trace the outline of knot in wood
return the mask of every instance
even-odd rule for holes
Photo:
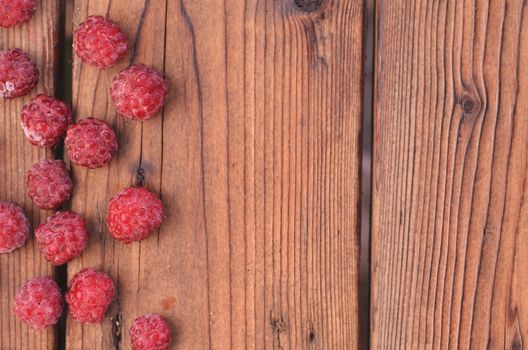
[[[474,107],[474,102],[470,100],[466,100],[463,104],[463,108],[466,113],[471,113]]]
[[[301,10],[305,12],[313,12],[317,11],[321,9],[323,4],[323,0],[294,0],[295,3],[297,7]]]
[[[480,110],[480,102],[478,99],[471,96],[466,96],[464,97],[463,97],[460,104],[465,115],[468,116],[472,116],[477,114]]]

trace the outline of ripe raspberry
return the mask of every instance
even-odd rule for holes
[[[147,120],[151,118],[162,109],[166,101],[168,93],[167,83],[162,74],[147,66],[140,64],[135,64],[121,71],[113,80],[111,87],[111,96],[118,113],[124,117],[131,119],[143,121]]]
[[[163,205],[160,199],[154,194],[143,188],[137,188],[132,187],[127,188],[117,195],[111,198],[109,205],[109,210],[107,218],[107,225],[113,237],[127,244],[135,241],[139,241],[148,237],[150,233],[161,225],[163,218]]]
[[[69,107],[63,102],[55,98],[43,94],[39,94],[24,106],[22,110],[22,127],[26,136],[30,142],[34,145],[42,147],[51,147],[56,146],[66,132],[68,126],[72,121],[71,113]]]
[[[107,310],[112,301],[115,292],[115,288],[111,277],[104,273],[93,269],[88,268],[82,270],[76,274],[70,282],[69,290],[66,294],[66,302],[68,303],[70,312],[74,319],[82,323],[98,323],[102,321]]]
[[[54,209],[58,207],[67,200],[69,199],[72,189],[72,181],[70,177],[64,161],[60,160],[42,160],[31,167],[27,174],[27,190],[28,194],[33,200],[37,206],[43,209]]]
[[[90,65],[99,68],[105,68],[113,65],[119,60],[125,56],[128,49],[128,38],[118,26],[112,21],[102,16],[90,16],[75,29],[74,36],[74,49],[77,56]]]
[[[0,26],[5,28],[15,26],[27,21],[31,18],[37,7],[37,0],[0,0]]]
[[[34,329],[44,329],[57,323],[61,315],[63,308],[63,301],[60,289],[55,281],[50,277],[33,278],[25,283],[15,294],[13,305],[13,310],[16,316],[28,324]]]
[[[61,265],[79,256],[87,244],[88,234],[85,227],[85,221],[83,217],[76,213],[71,211],[61,211],[47,218],[45,222],[38,226],[35,233],[40,249],[46,260],[56,265]]]
[[[65,145],[68,157],[76,164],[80,166],[87,167],[91,169],[101,167],[110,161],[113,155],[118,150],[118,145],[115,133],[109,125],[101,120],[93,118],[86,118],[69,127],[65,140]]]
[[[171,340],[171,332],[167,323],[159,314],[147,314],[134,320],[132,325],[129,330],[132,348],[134,350],[163,350],[167,349]]]
[[[30,226],[29,222],[22,209],[17,205],[13,203],[5,201],[0,201],[0,254],[10,252],[22,246],[28,238]]]
[[[0,51],[0,97],[7,98],[7,99],[26,95],[34,88],[38,81],[39,77],[39,72],[37,66],[31,59],[28,54],[19,49],[12,49],[10,50],[4,50]]]

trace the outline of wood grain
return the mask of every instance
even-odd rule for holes
[[[371,345],[373,349],[521,349],[528,341],[528,303],[525,294],[528,275],[527,252],[528,229],[527,186],[528,162],[528,102],[528,8],[525,1],[484,1],[380,0],[377,5],[377,47],[374,140]]]
[[[147,312],[158,312],[169,319],[176,335],[173,349],[357,349],[358,217],[364,5],[359,1],[305,1],[301,0],[261,1],[142,1],[76,0],[75,24],[92,14],[107,15],[121,25],[135,45],[131,55],[114,69],[96,70],[74,60],[73,97],[78,117],[93,116],[107,120],[119,132],[120,152],[108,167],[93,171],[72,167],[76,189],[72,207],[88,217],[91,234],[88,250],[68,267],[69,278],[82,267],[99,267],[112,275],[119,286],[119,298],[102,325],[81,326],[69,317],[67,324],[67,348],[78,349],[129,349],[128,329],[133,319]],[[121,120],[115,113],[109,97],[109,85],[113,76],[130,62],[146,63],[164,71],[171,84],[170,100],[161,116],[143,124]],[[138,173],[144,185],[162,196],[168,216],[159,232],[143,242],[125,246],[113,240],[107,233],[105,217],[110,196],[138,181]]]
[[[20,113],[23,105],[39,92],[54,95],[58,38],[59,14],[60,5],[58,0],[41,0],[35,14],[29,21],[17,27],[6,29],[0,28],[0,49],[19,48],[29,53],[38,66],[40,73],[39,85],[27,96],[10,100],[1,99],[0,108],[2,115],[0,125],[0,200],[10,200],[22,206],[34,226],[39,224],[49,213],[38,209],[26,195],[25,186],[26,171],[36,161],[53,156],[53,152],[40,149],[31,145],[26,139],[20,126]],[[26,244],[12,253],[0,255],[0,349],[18,350],[35,349],[53,349],[55,342],[55,331],[52,327],[45,331],[35,331],[15,318],[11,310],[14,293],[27,279],[40,276],[54,275],[54,268],[42,258],[37,245],[31,235]]]

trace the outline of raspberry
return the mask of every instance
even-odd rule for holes
[[[4,50],[0,51],[0,96],[7,99],[26,95],[34,88],[38,81],[39,77],[39,72],[37,66],[31,59],[28,54],[19,49],[13,49],[9,50]]]
[[[57,323],[61,315],[63,308],[63,301],[60,289],[55,281],[50,277],[42,277],[32,279],[24,283],[20,289],[15,294],[13,305],[13,310],[15,315],[35,329],[44,329]]]
[[[56,265],[61,265],[79,256],[87,244],[88,234],[85,227],[85,221],[83,217],[76,213],[71,211],[61,211],[47,218],[45,222],[38,226],[35,233],[40,249],[46,260]]]
[[[163,350],[167,349],[171,340],[171,332],[167,323],[159,314],[147,314],[134,320],[132,325],[129,330],[132,348],[134,350]]]
[[[160,199],[154,194],[143,188],[137,188],[132,187],[127,188],[117,195],[111,198],[109,205],[109,212],[107,218],[107,225],[113,237],[127,244],[135,241],[139,241],[148,237],[150,233],[161,225],[163,218],[163,205]]]
[[[39,94],[22,108],[22,127],[26,136],[30,142],[34,145],[42,147],[52,147],[57,145],[66,132],[68,126],[72,121],[71,113],[69,108],[64,102],[49,96],[43,94]]]
[[[80,166],[87,167],[91,169],[101,167],[110,161],[113,155],[118,150],[118,145],[116,136],[113,130],[108,124],[101,120],[93,118],[86,118],[73,125],[68,129],[65,141],[65,145],[68,157],[76,164]]]
[[[64,161],[60,160],[42,160],[31,167],[27,174],[27,189],[29,197],[32,198],[38,207],[44,209],[54,209],[58,207],[63,203],[69,199],[72,189],[72,181],[70,177]]]
[[[37,0],[0,0],[0,26],[5,28],[15,26],[27,21],[31,18],[37,7]]]
[[[112,301],[115,292],[115,288],[111,277],[104,273],[93,269],[88,268],[82,270],[76,274],[70,282],[70,286],[66,296],[66,301],[69,305],[69,309],[74,319],[82,323],[98,323],[102,321],[107,310]]]
[[[113,80],[111,87],[111,96],[116,108],[117,112],[124,117],[135,120],[145,121],[151,118],[162,109],[166,101],[168,93],[167,83],[162,74],[147,66],[140,64],[135,64],[121,71]]]
[[[128,49],[128,38],[118,26],[112,21],[102,16],[90,16],[75,29],[74,36],[74,49],[77,56],[81,58],[83,62],[87,63],[92,66],[99,68],[104,68],[112,66],[119,60],[125,56]]]
[[[13,203],[5,201],[0,201],[0,254],[10,252],[22,246],[28,238],[30,226],[29,222],[22,209],[17,205]]]

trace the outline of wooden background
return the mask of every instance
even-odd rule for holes
[[[59,41],[66,42],[64,26],[73,16],[73,27],[92,14],[106,15],[118,23],[129,36],[132,49],[129,56],[112,69],[97,70],[73,59],[72,105],[77,119],[92,116],[107,120],[119,133],[120,151],[109,166],[93,171],[73,166],[74,196],[66,206],[86,216],[91,234],[88,249],[64,269],[55,270],[41,258],[33,239],[14,253],[0,256],[0,349],[130,349],[128,329],[133,319],[147,312],[159,312],[169,320],[175,336],[172,349],[350,349],[358,348],[359,215],[362,93],[365,14],[365,4],[355,0],[223,0],[192,1],[188,0],[78,0],[73,3],[73,15],[63,14],[58,0],[42,0],[35,16],[21,27],[2,31],[2,48],[20,47],[30,53],[38,63],[43,78],[36,92],[52,93],[69,65],[57,64]],[[56,274],[62,284],[83,267],[95,267],[110,273],[119,287],[118,297],[102,324],[82,326],[69,317],[53,330],[34,332],[13,317],[10,309],[14,290],[29,277]],[[38,211],[24,193],[25,171],[32,163],[45,157],[62,157],[61,151],[45,153],[27,143],[19,126],[20,108],[30,97],[0,102],[4,113],[0,128],[1,166],[0,195],[22,205],[36,225],[50,213]],[[169,102],[160,116],[143,124],[123,120],[116,115],[109,96],[109,85],[114,75],[129,63],[146,63],[165,73],[172,87]],[[108,199],[123,188],[140,183],[161,195],[168,216],[159,232],[145,241],[126,246],[113,240],[107,233],[105,221]]]
[[[376,349],[524,349],[528,343],[528,299],[526,295],[528,279],[528,158],[528,8],[525,1],[483,0],[415,1],[377,1],[376,58],[373,176],[371,308],[371,348]]]
[[[55,94],[56,79],[60,17],[60,5],[58,0],[41,0],[37,9],[37,15],[28,22],[16,28],[4,29],[0,28],[0,49],[19,48],[28,52],[40,70],[40,82],[30,95],[20,98],[0,101],[0,199],[16,202],[24,209],[34,226],[47,217],[51,212],[39,210],[25,192],[26,172],[32,164],[41,159],[54,157],[54,152],[43,150],[33,146],[26,140],[20,125],[20,113],[23,105],[38,93]],[[15,318],[11,310],[14,293],[24,281],[36,276],[55,275],[55,269],[41,255],[36,241],[31,237],[22,248],[8,254],[0,254],[0,350],[21,349],[52,349],[56,341],[56,331],[52,328],[42,331],[34,331]]]

